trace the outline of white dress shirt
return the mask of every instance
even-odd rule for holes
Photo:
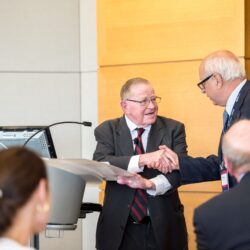
[[[234,90],[229,97],[227,101],[225,109],[229,115],[230,116],[235,103],[240,91],[246,82],[247,81],[246,79],[242,81]]]
[[[146,190],[148,194],[154,196],[163,194],[172,188],[172,186],[169,182],[167,178],[162,174],[159,175],[151,179],[150,180],[155,184],[156,190]],[[139,159],[140,155],[136,155],[131,157],[127,170],[132,173],[138,173],[143,172],[144,168],[144,167],[139,166]],[[132,139],[133,141],[137,136],[137,132],[136,128],[138,128],[138,126],[131,121],[127,116],[125,116],[126,122],[130,131]],[[148,137],[151,127],[151,125],[147,125],[149,126],[144,127],[145,130],[141,136],[144,149],[146,152]],[[135,144],[134,147],[135,149]]]

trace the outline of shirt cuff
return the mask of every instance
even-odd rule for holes
[[[164,175],[159,175],[154,178],[150,179],[155,185],[156,189],[155,190],[149,189],[151,190],[146,190],[149,195],[154,196],[161,195],[165,193],[172,188],[172,186],[168,180]]]
[[[139,158],[140,156],[138,155],[134,155],[136,156],[132,156],[129,163],[127,171],[133,173],[138,173],[143,172],[144,168],[145,167],[140,167],[139,164]]]

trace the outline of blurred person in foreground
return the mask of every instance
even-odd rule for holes
[[[249,194],[250,186],[250,120],[241,120],[233,125],[224,136],[222,142],[222,148],[224,161],[229,173],[236,179],[239,184],[233,188],[213,198],[197,208],[194,213],[194,220],[195,232],[197,235],[197,246],[199,250],[223,250],[234,249],[241,250],[250,249],[250,198]]]
[[[47,176],[46,169],[44,163],[36,154],[25,148],[20,148],[17,147],[0,151],[0,250],[23,250],[34,249],[28,246],[31,236],[42,231],[45,227],[47,222],[49,209],[49,198]]]
[[[221,51],[217,51],[210,54],[202,60],[199,69],[199,73],[201,81],[197,84],[203,94],[205,94],[210,98],[214,105],[225,107],[223,115],[223,123],[221,136],[231,127],[233,123],[241,119],[250,119],[250,83],[246,78],[245,70],[237,57],[230,51],[223,50]],[[220,142],[217,155],[211,155],[206,158],[199,157],[195,158],[188,156],[178,156],[170,149],[166,148],[164,156],[172,159],[172,164],[161,168],[152,165],[165,173],[179,168],[183,184],[217,180],[221,179],[223,191],[227,190],[232,187],[237,183],[234,177],[230,176],[223,161],[223,155],[221,149],[221,140]],[[209,133],[209,131],[205,131],[204,132]]]
[[[120,177],[117,182],[107,181],[103,209],[99,217],[96,236],[96,246],[98,250],[180,250],[187,249],[187,234],[184,216],[183,207],[180,201],[177,188],[180,184],[180,176],[178,171],[174,171],[170,174],[163,174],[157,170],[147,168],[148,163],[153,166],[164,167],[169,161],[165,156],[161,145],[166,145],[179,154],[186,155],[187,149],[184,125],[177,121],[157,115],[158,111],[158,104],[161,98],[156,95],[152,86],[148,80],[141,78],[130,79],[122,86],[120,94],[121,99],[120,103],[124,116],[103,122],[95,130],[97,145],[93,159],[99,161],[108,162],[113,165],[126,170],[134,175],[128,180]],[[137,189],[137,185],[141,186]]]

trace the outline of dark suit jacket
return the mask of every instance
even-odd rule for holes
[[[194,158],[187,156],[179,157],[180,169],[182,179],[182,183],[185,184],[200,182],[218,180],[220,179],[220,164],[222,160],[221,145],[219,145],[218,152],[218,156],[212,155],[206,158],[200,158],[202,157]],[[234,114],[233,114],[231,126],[235,122],[241,119],[250,119],[250,81],[247,81],[243,87],[240,95],[239,100],[234,108],[235,108]],[[233,185],[233,180],[231,180],[231,186]],[[203,131],[208,133],[210,131]]]
[[[187,244],[187,234],[183,210],[183,206],[179,199],[177,188],[173,189],[163,195],[154,197],[148,196],[148,207],[156,239],[159,246],[159,250],[179,250],[184,249]],[[106,187],[104,205],[98,221],[96,237],[96,243],[97,249],[104,250],[118,250],[130,212],[130,207],[133,200],[135,190],[124,185],[120,185],[115,182],[107,182]],[[124,117],[107,121],[96,128],[95,135],[97,142],[97,146],[92,159],[102,161],[107,161],[111,164],[117,166],[126,170],[134,150],[131,136]],[[187,154],[186,147],[185,134],[184,125],[176,121],[158,116],[156,123],[152,125],[148,139],[146,152],[152,152],[158,149],[158,145],[166,145],[178,153],[183,154]],[[180,186],[180,173],[176,171],[166,175],[173,187]],[[152,178],[162,173],[155,170],[145,168],[143,174],[144,178]]]
[[[249,194],[250,186],[250,172],[244,176],[239,184],[233,188],[213,198],[196,209],[194,213],[194,221],[195,231],[197,235],[197,245],[199,250],[246,250],[250,249],[250,198]]]

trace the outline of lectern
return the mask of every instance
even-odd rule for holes
[[[49,220],[47,226],[47,230],[76,230],[78,218],[84,218],[86,213],[94,211],[100,211],[101,207],[99,204],[82,203],[86,183],[98,183],[104,180],[115,181],[118,175],[131,175],[124,170],[118,168],[107,164],[85,159],[55,159],[57,157],[52,138],[50,133],[49,126],[7,126],[3,127],[0,127],[0,149],[6,149],[13,146],[21,146],[25,145],[33,150],[41,156],[44,161],[47,167],[49,178],[49,182],[51,197],[51,210]],[[35,235],[33,244],[36,249],[39,249],[39,236]],[[31,141],[26,145],[27,140]]]
[[[85,159],[47,159],[43,158],[48,170],[52,208],[48,222],[47,229],[62,230],[74,230],[76,227],[77,221],[80,216],[81,207],[86,183],[97,183],[105,180],[112,181],[116,181],[118,175],[130,176],[131,174],[124,170],[108,164]]]

